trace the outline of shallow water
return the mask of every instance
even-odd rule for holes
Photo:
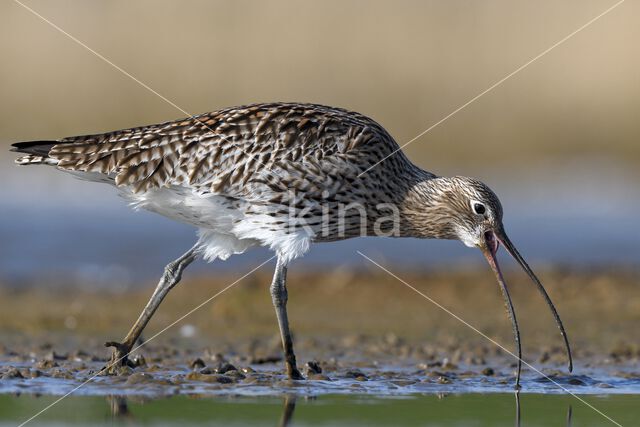
[[[385,397],[417,394],[462,393],[509,393],[513,391],[514,379],[508,367],[489,374],[457,367],[453,370],[442,368],[426,369],[404,366],[361,367],[357,368],[343,367],[317,374],[311,374],[307,381],[290,381],[283,375],[279,364],[256,365],[220,373],[211,368],[193,370],[186,365],[177,364],[164,367],[154,366],[129,369],[119,376],[96,375],[105,362],[62,362],[54,366],[34,368],[33,363],[0,363],[0,393],[22,393],[52,395],[64,395],[71,391],[76,395],[124,395],[150,397],[196,394],[210,396],[271,396],[289,393],[305,396],[334,395],[338,394],[353,395],[364,394]],[[543,369],[541,373],[525,370],[521,381],[522,389],[528,393],[599,395],[640,394],[640,374],[630,369],[617,368],[615,373],[608,373],[605,369],[583,370],[581,374],[574,375],[552,369]]]
[[[453,426],[514,425],[520,410],[523,425],[565,425],[569,413],[572,425],[615,425],[584,402],[585,401],[623,425],[635,425],[640,417],[640,377],[631,366],[617,366],[610,371],[602,368],[582,369],[580,375],[568,375],[549,367],[542,370],[548,377],[529,371],[524,372],[519,409],[513,389],[514,379],[507,367],[488,374],[467,367],[422,369],[406,365],[339,367],[325,370],[322,374],[309,374],[306,381],[289,381],[281,373],[279,362],[248,366],[221,373],[191,368],[185,364],[169,363],[163,367],[153,365],[127,370],[121,376],[94,376],[104,362],[63,361],[36,369],[33,363],[7,363],[0,363],[0,425],[17,425],[58,400],[62,399],[35,420],[34,425],[57,425],[62,424],[95,425],[127,423],[178,425],[207,423],[217,425],[275,425],[292,412],[295,425],[434,425]]]
[[[400,398],[354,395],[328,395],[317,397],[302,397],[292,394],[276,397],[250,398],[236,397],[214,398],[198,396],[178,396],[155,399],[128,398],[123,396],[89,397],[72,396],[61,401],[31,421],[27,425],[204,425],[246,426],[263,425],[359,425],[486,426],[517,425],[534,426],[597,426],[616,425],[572,396],[521,393],[518,406],[514,393],[494,394],[447,394],[411,395]],[[17,425],[27,420],[57,400],[49,395],[45,397],[0,395],[0,426]],[[613,396],[584,396],[586,401],[623,426],[635,425],[640,417],[640,407],[636,396],[617,395]]]

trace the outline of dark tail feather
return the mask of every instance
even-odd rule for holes
[[[60,143],[57,141],[29,141],[25,142],[20,142],[12,144],[11,151],[24,153],[47,157],[49,153],[53,146],[54,146]]]

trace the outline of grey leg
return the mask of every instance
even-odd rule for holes
[[[110,362],[104,369],[109,373],[113,373],[115,367],[126,365],[131,363],[128,359],[128,355],[141,334],[143,330],[169,291],[180,281],[183,270],[198,257],[199,250],[199,245],[196,245],[179,258],[168,264],[165,268],[164,273],[150,299],[122,343],[116,342],[106,342],[105,346],[115,348]]]
[[[293,344],[291,336],[286,308],[286,304],[288,299],[288,295],[286,285],[286,280],[287,266],[279,256],[270,290],[278,321],[284,350],[286,371],[290,379],[304,379],[296,367],[296,360],[293,348]]]

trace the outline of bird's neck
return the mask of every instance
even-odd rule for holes
[[[452,184],[451,178],[445,177],[426,176],[411,185],[406,192],[399,208],[400,214],[400,237],[434,238],[443,239],[453,239],[457,238],[450,219],[451,217],[443,201]]]

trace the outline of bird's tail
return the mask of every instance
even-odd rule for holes
[[[21,165],[38,164],[57,164],[56,160],[49,158],[49,152],[51,151],[52,147],[60,143],[57,141],[29,141],[25,142],[20,142],[12,144],[11,152],[27,153],[26,155],[19,157],[15,160],[16,163]]]

